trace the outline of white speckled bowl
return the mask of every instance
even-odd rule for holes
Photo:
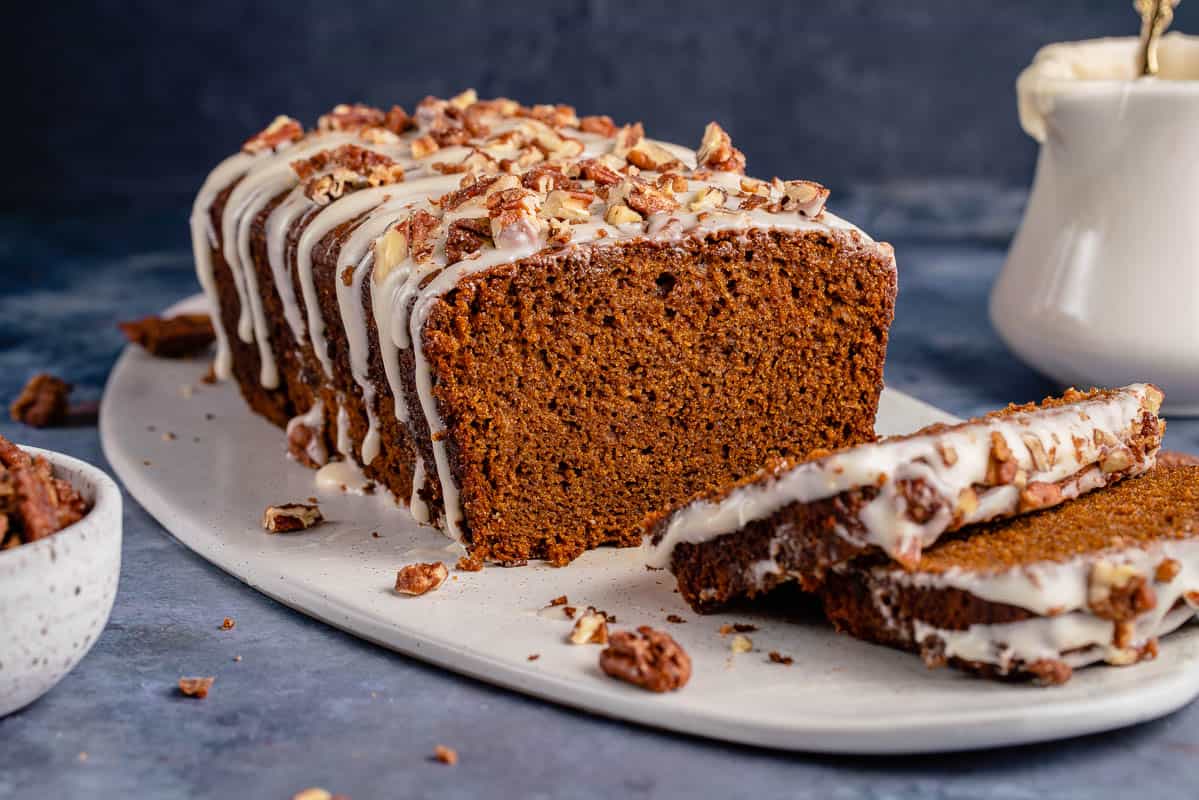
[[[106,624],[116,595],[119,576],[122,530],[122,498],[116,483],[99,469],[78,459],[33,447],[23,447],[28,453],[45,456],[52,463],[56,476],[67,480],[94,504],[84,519],[41,541],[0,552],[0,717],[22,708],[52,689],[89,651]]]

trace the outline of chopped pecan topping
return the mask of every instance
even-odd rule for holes
[[[1030,434],[1022,436],[1022,440],[1029,452],[1035,469],[1039,471],[1048,471],[1053,465],[1053,460],[1038,437]]]
[[[607,223],[613,225],[618,225],[635,223],[643,221],[641,215],[623,203],[618,203],[608,206],[604,218]]]
[[[1021,512],[1029,511],[1053,506],[1062,502],[1063,498],[1062,489],[1055,483],[1035,481],[1028,483],[1021,492],[1019,506]]]
[[[181,694],[188,697],[193,697],[199,699],[203,699],[207,697],[210,690],[215,681],[215,677],[181,677],[178,682],[178,687]]]
[[[379,146],[384,145],[396,145],[401,141],[401,137],[389,130],[383,127],[369,127],[362,129],[359,135],[360,139],[370,144]]]
[[[493,240],[497,248],[532,246],[538,241],[544,228],[544,222],[538,218],[540,203],[539,196],[534,192],[519,186],[514,188],[496,191],[488,196],[487,205],[491,226]]]
[[[672,194],[686,191],[688,186],[687,179],[682,175],[672,172],[665,172],[658,176],[655,182],[655,186],[663,191],[672,193]]]
[[[524,174],[521,180],[523,186],[539,193],[544,194],[554,190],[579,190],[579,183],[566,175],[559,165],[543,164],[534,167]]]
[[[13,420],[30,426],[40,428],[61,425],[67,420],[69,409],[69,396],[73,388],[71,384],[47,373],[41,373],[32,377],[9,406],[10,415]]]
[[[577,618],[568,638],[569,642],[576,645],[595,644],[606,645],[609,639],[606,614],[589,606],[583,614]]]
[[[547,246],[553,246],[562,247],[569,243],[573,237],[573,230],[569,224],[558,219],[551,219],[548,221],[547,242]]]
[[[516,158],[510,158],[502,159],[499,163],[501,170],[510,173],[517,173],[545,160],[546,156],[543,150],[534,146],[526,146],[519,151]]]
[[[574,108],[568,105],[535,105],[530,108],[522,109],[519,114],[536,120],[555,128],[564,127],[578,127],[581,123]]]
[[[925,524],[935,516],[945,505],[940,493],[923,480],[918,478],[902,478],[895,481],[895,485],[899,496],[902,500],[906,515],[910,520],[918,524]]]
[[[493,187],[497,189],[510,188],[520,184],[513,176],[484,176],[476,178],[468,174],[459,189],[442,196],[433,202],[445,212],[453,211],[475,198],[484,197]]]
[[[698,166],[711,168],[718,171],[727,172],[744,173],[746,162],[744,154],[733,146],[729,135],[715,122],[710,122],[705,129],[701,144],[696,156]]]
[[[325,132],[340,131],[352,131],[367,127],[383,126],[388,116],[380,109],[363,104],[339,104],[328,113],[320,117],[318,121],[318,129]]]
[[[768,205],[769,198],[754,194],[747,194],[743,193],[738,195],[739,201],[738,207],[740,210],[749,211]]]
[[[611,155],[624,160],[635,169],[663,172],[684,167],[683,163],[669,150],[661,145],[646,139],[641,123],[624,126],[616,132],[614,145]],[[632,173],[631,169],[626,171]]]
[[[584,132],[596,134],[607,137],[611,137],[615,135],[618,130],[611,117],[604,115],[592,115],[580,118],[579,123],[579,129]]]
[[[119,327],[129,341],[140,346],[152,355],[169,358],[183,358],[204,352],[215,339],[215,332],[210,315],[195,313],[178,315],[168,318],[153,316],[133,321],[119,323]]]
[[[292,532],[310,528],[322,522],[324,518],[318,506],[313,504],[289,503],[276,506],[270,506],[265,509],[261,525],[269,532],[274,533]]]
[[[746,194],[752,194],[767,198],[771,197],[771,188],[768,182],[743,176],[739,181],[741,191]]]
[[[415,138],[411,143],[411,154],[414,159],[422,159],[434,153],[440,149],[438,142],[431,135],[425,135]]]
[[[823,212],[825,203],[830,193],[828,189],[815,182],[800,180],[786,181],[783,185],[783,198],[780,205],[780,210],[797,212],[804,216],[811,218],[817,217]]]
[[[444,563],[440,562],[414,563],[405,566],[398,571],[395,584],[395,591],[402,594],[417,596],[423,595],[440,587],[448,577],[448,569]]]
[[[592,181],[598,186],[616,185],[623,181],[625,177],[598,159],[585,159],[574,165],[582,179]]]
[[[242,151],[253,154],[275,149],[282,144],[293,142],[303,137],[304,133],[302,125],[291,117],[279,115],[267,127],[246,141],[243,145]]]
[[[418,104],[415,114],[417,125],[441,147],[463,144],[470,140],[470,133],[465,127],[463,110],[459,105],[455,105],[448,101],[428,96]]]
[[[1088,606],[1095,615],[1101,618],[1118,622],[1130,621],[1138,615],[1155,607],[1156,597],[1146,578],[1131,565],[1114,563],[1109,561],[1099,561],[1092,566],[1088,584]]]
[[[456,263],[485,246],[492,244],[490,219],[486,217],[473,218],[456,220],[450,224],[446,241],[446,260],[448,264]]]
[[[691,661],[688,655],[669,635],[646,626],[640,626],[636,632],[622,631],[612,635],[608,647],[600,653],[599,664],[602,670],[610,676],[654,692],[676,691],[687,683],[691,674]]]
[[[375,241],[374,250],[373,278],[377,282],[381,282],[399,265],[410,257],[417,263],[426,263],[432,258],[440,225],[439,219],[421,208],[391,227]]]
[[[688,204],[688,209],[693,212],[723,208],[728,197],[725,191],[717,187],[708,186],[700,189]]]
[[[1125,447],[1119,447],[1110,451],[1104,455],[1100,462],[1101,471],[1106,474],[1120,472],[1128,469],[1134,465],[1136,461],[1135,457],[1129,449]]]
[[[670,212],[676,210],[679,204],[672,195],[639,178],[628,178],[610,191],[608,199],[610,204],[617,204],[622,202],[642,216],[650,216],[656,213]]]
[[[333,150],[322,151],[307,159],[295,161],[291,166],[301,181],[305,182],[304,193],[317,204],[324,205],[350,191],[367,186],[375,187],[395,183],[404,180],[404,170],[400,164],[386,156],[355,144],[345,144]]]
[[[478,96],[476,90],[472,88],[468,88],[452,98],[448,101],[450,105],[460,110],[464,110],[478,102]]]
[[[547,195],[542,211],[545,216],[566,221],[585,221],[591,218],[590,207],[596,200],[596,196],[590,192],[563,190],[554,190]]]
[[[999,431],[992,431],[990,435],[991,449],[987,470],[986,480],[989,485],[1005,485],[1015,482],[1019,471],[1019,465],[1012,453],[1004,436]]]
[[[384,117],[383,127],[397,135],[415,127],[415,121],[403,108],[398,105],[393,105]]]

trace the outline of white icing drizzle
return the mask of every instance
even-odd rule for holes
[[[778,474],[766,474],[716,500],[698,499],[676,512],[650,553],[653,565],[668,566],[674,547],[681,542],[699,543],[737,531],[750,522],[765,519],[790,503],[810,503],[856,488],[878,486],[878,495],[863,507],[859,515],[865,532],[860,537],[839,529],[839,535],[857,545],[875,545],[892,557],[917,562],[921,549],[932,544],[950,525],[960,509],[964,524],[976,523],[1018,511],[1021,490],[1015,485],[998,486],[980,495],[975,510],[954,508],[962,492],[986,481],[994,433],[1002,437],[1029,482],[1064,483],[1062,493],[1067,499],[1106,483],[1099,469],[1087,470],[1117,449],[1127,449],[1127,440],[1139,430],[1144,410],[1157,411],[1161,393],[1149,384],[1133,384],[1108,396],[1055,407],[968,422],[941,431],[858,446],[812,461],[804,462]],[[948,501],[923,524],[911,520],[899,481],[917,478]],[[1142,455],[1127,469],[1130,475],[1140,474],[1153,465],[1156,451]],[[1113,444],[1096,444],[1095,431],[1107,432],[1117,439]],[[1030,442],[1045,454],[1053,453],[1052,459],[1030,451]],[[955,458],[945,459],[944,452],[952,452]]]
[[[425,484],[427,479],[425,469],[424,460],[418,456],[416,460],[409,507],[412,514],[416,521],[421,524],[431,524],[431,514],[428,505],[420,495],[420,490]]]
[[[1199,539],[1163,540],[1141,548],[1132,548],[1101,555],[1080,556],[1065,562],[1040,562],[996,573],[982,573],[956,569],[941,573],[906,574],[898,570],[875,569],[884,583],[899,583],[927,589],[959,589],[987,601],[1016,606],[1041,615],[1027,620],[991,625],[973,625],[963,630],[945,630],[915,619],[911,634],[913,642],[921,643],[931,636],[941,641],[946,656],[996,665],[1005,671],[1017,663],[1030,664],[1042,659],[1061,660],[1076,667],[1100,661],[1120,662],[1122,650],[1114,645],[1115,623],[1095,616],[1088,608],[1089,579],[1096,560],[1129,566],[1149,580],[1156,598],[1155,606],[1133,620],[1133,634],[1127,647],[1138,649],[1181,626],[1196,614],[1195,592],[1199,592]],[[1156,567],[1168,558],[1178,562],[1179,571],[1169,582],[1154,579]],[[892,623],[892,628],[906,636],[902,627]],[[875,600],[880,610],[887,604]]]
[[[291,419],[286,426],[286,433],[289,440],[297,427],[302,425],[310,429],[313,433],[305,448],[306,455],[314,464],[325,464],[328,459],[328,454],[325,447],[321,433],[324,426],[323,403],[318,397],[313,406],[304,413]],[[291,457],[290,450],[288,454]]]
[[[257,156],[248,153],[240,152],[224,160],[209,174],[196,197],[190,218],[192,244],[198,279],[206,296],[210,310],[214,318],[217,346],[217,353],[214,369],[218,378],[224,380],[230,377],[232,364],[230,348],[225,331],[220,319],[220,302],[214,278],[213,251],[217,245],[217,239],[209,213],[212,204],[218,194],[251,168]]]
[[[343,395],[339,397],[339,403],[336,421],[337,423],[337,433],[336,446],[340,454],[344,457],[349,458],[352,452],[352,446],[349,431],[349,416],[346,410],[345,397]]]
[[[331,134],[282,148],[270,155],[258,160],[231,192],[222,213],[222,252],[232,274],[239,298],[239,317],[237,331],[239,338],[246,343],[256,343],[260,358],[260,383],[267,388],[277,388],[278,372],[267,334],[267,324],[250,252],[251,223],[261,210],[275,197],[299,181],[291,167],[291,162],[352,139],[344,134]]]
[[[355,463],[347,459],[343,459],[328,463],[320,468],[315,475],[315,483],[318,489],[339,491],[350,494],[364,495],[373,491],[374,483],[367,478]]]

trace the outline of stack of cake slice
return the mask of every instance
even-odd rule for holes
[[[1165,424],[1157,415],[1162,398],[1155,386],[1140,384],[1109,391],[1073,392],[1037,405],[1014,407],[955,426],[941,426],[795,463],[782,463],[654,521],[655,556],[674,571],[682,594],[697,610],[712,611],[738,598],[751,598],[792,580],[821,597],[827,617],[841,630],[864,639],[920,652],[929,665],[949,664],[991,677],[1033,677],[1046,684],[1066,681],[1074,668],[1097,661],[1125,665],[1157,654],[1157,639],[1190,619],[1199,598],[1199,466],[1154,466]]]

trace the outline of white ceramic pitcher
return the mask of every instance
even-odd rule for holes
[[[1199,38],[1173,33],[1162,38],[1159,54],[1161,69],[1158,78],[1136,78],[1136,38],[1057,44],[1043,48],[1017,81],[1021,125],[1041,146],[1034,184],[1020,229],[990,299],[992,322],[1008,346],[1031,365],[1062,382],[1082,387],[1119,385],[1136,381],[1153,381],[1165,390],[1167,411],[1199,415]]]

